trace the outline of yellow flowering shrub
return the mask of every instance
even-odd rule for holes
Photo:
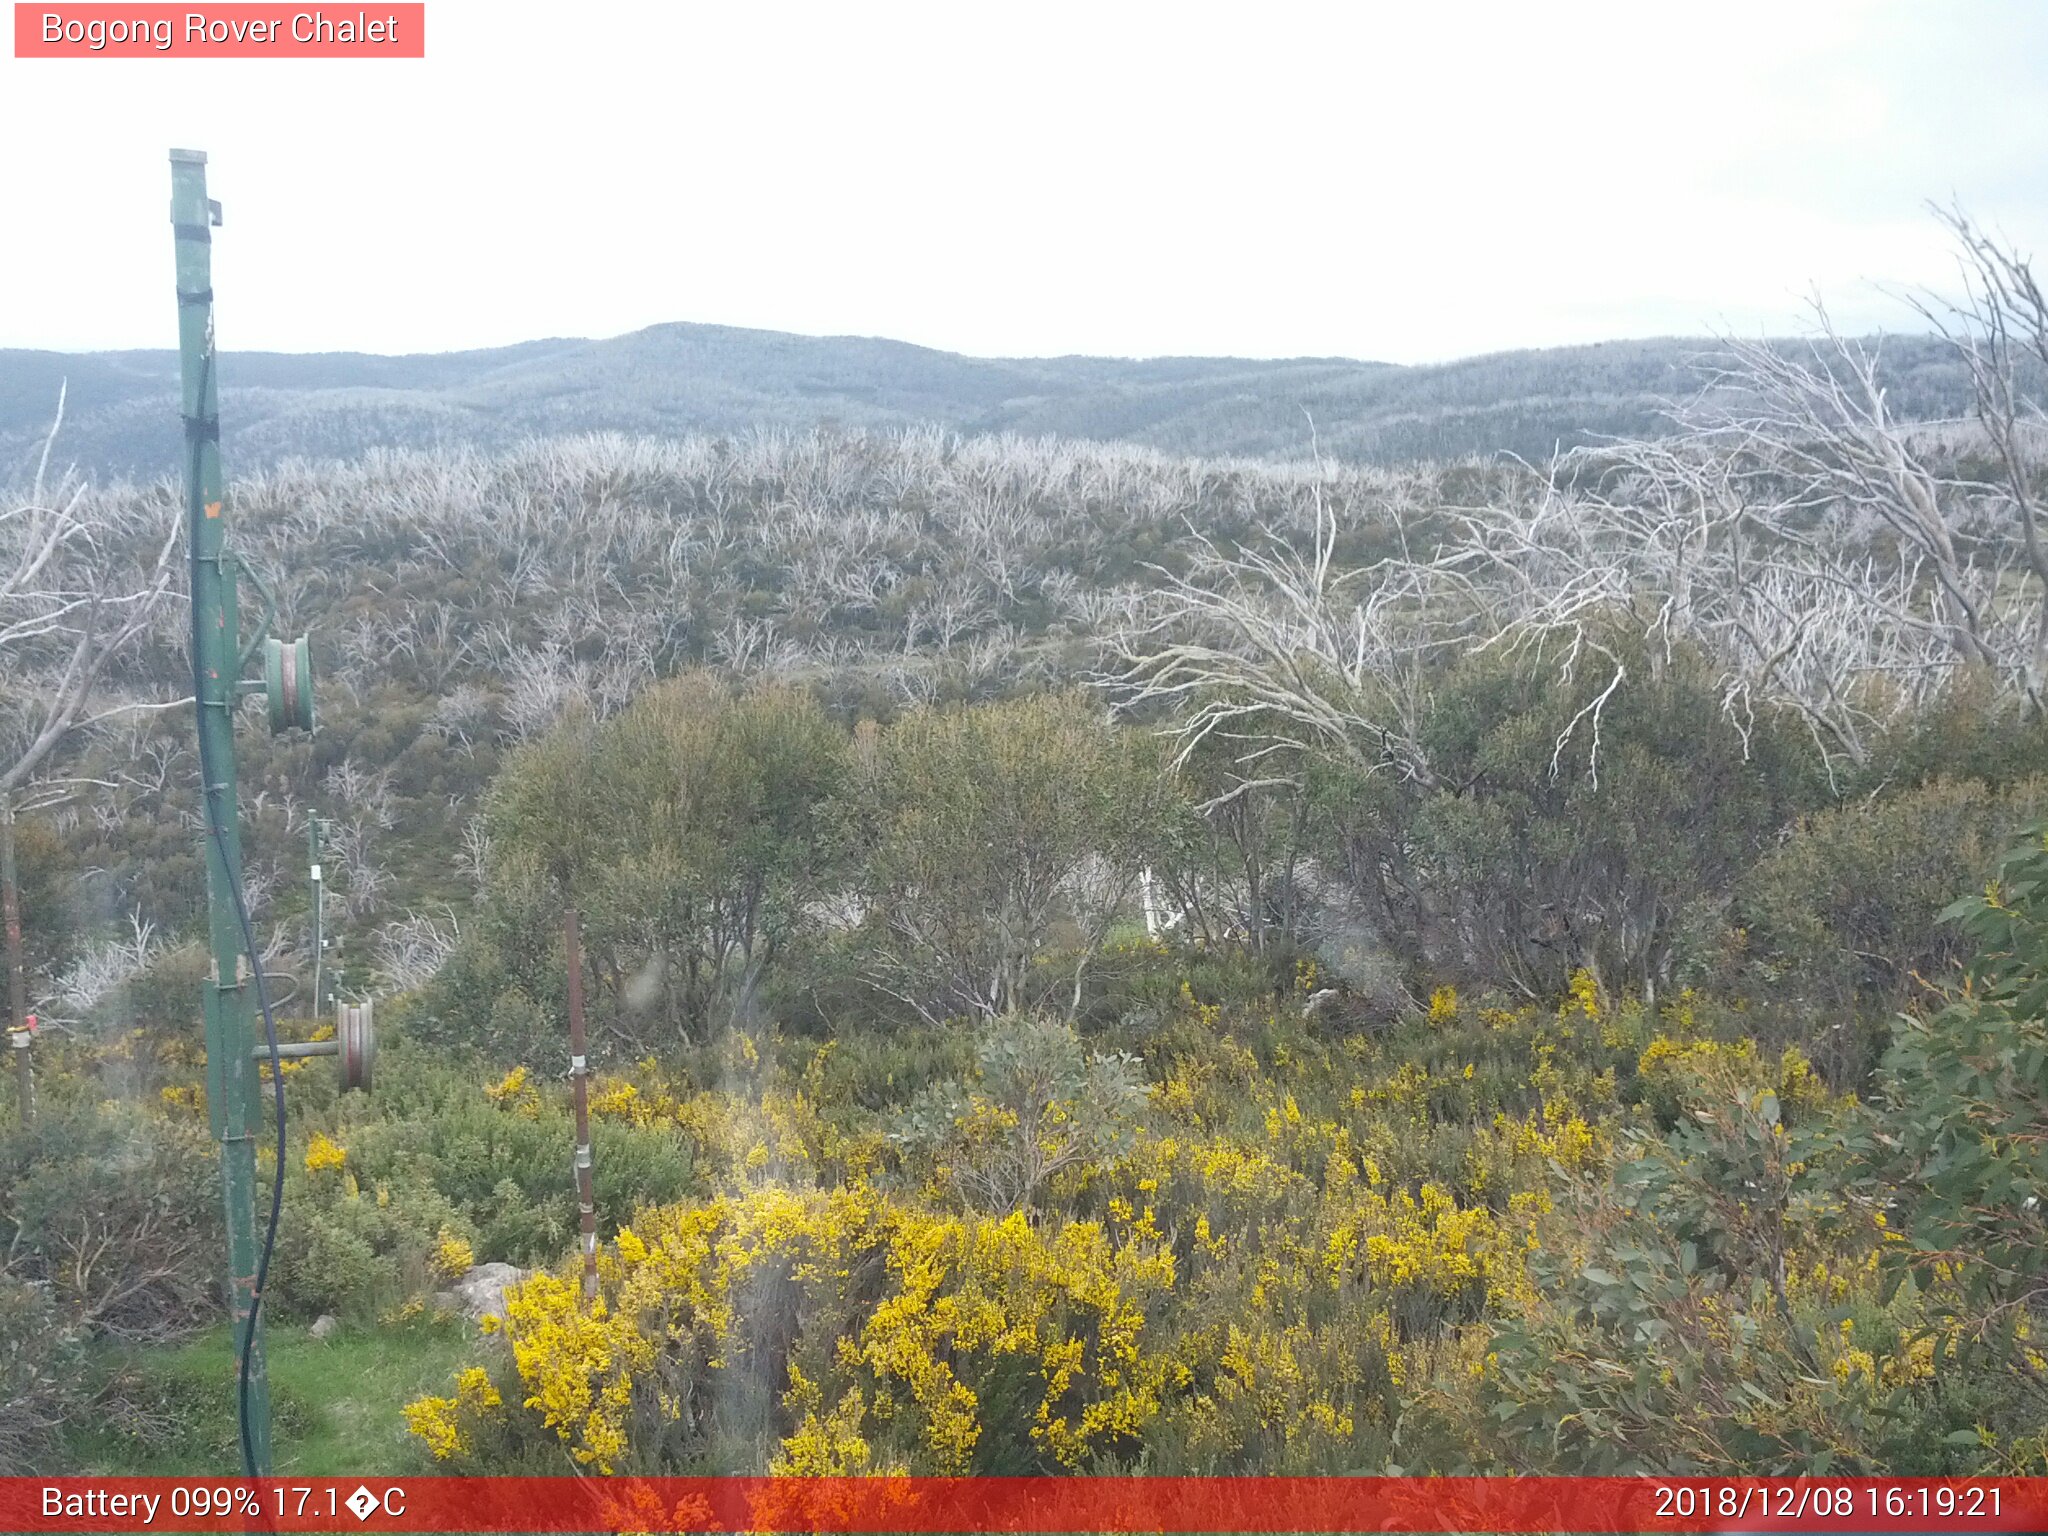
[[[653,1117],[641,1100],[637,1086],[629,1080],[600,1080],[588,1089],[587,1107],[590,1115],[598,1119],[619,1119],[635,1124],[649,1124]]]
[[[474,1267],[476,1261],[473,1247],[466,1239],[443,1228],[439,1232],[431,1263],[432,1270],[438,1278],[449,1280],[458,1278]]]
[[[183,1112],[196,1117],[203,1116],[207,1113],[206,1093],[203,1085],[186,1085],[170,1084],[159,1089],[160,1102],[168,1109]]]
[[[1676,1113],[1679,1105],[1726,1084],[1743,1084],[1773,1093],[1787,1109],[1812,1112],[1827,1108],[1833,1096],[1804,1053],[1788,1045],[1774,1062],[1762,1056],[1754,1040],[1676,1039],[1660,1034],[1651,1039],[1638,1058],[1637,1079],[1645,1100],[1666,1120]]]
[[[472,1447],[465,1437],[465,1426],[502,1408],[502,1397],[483,1367],[468,1367],[458,1375],[456,1393],[453,1397],[426,1396],[404,1406],[403,1412],[409,1430],[423,1441],[437,1461],[453,1459],[468,1453]]]
[[[783,1382],[770,1412],[785,1467],[865,1466],[882,1453],[894,1464],[954,1473],[970,1467],[985,1436],[1010,1425],[984,1412],[984,1398],[999,1387],[1028,1397],[1023,1446],[1054,1466],[1078,1466],[1090,1452],[1134,1438],[1156,1413],[1178,1366],[1171,1357],[1147,1351],[1148,1307],[1173,1289],[1177,1261],[1158,1238],[1113,1239],[1100,1223],[1074,1222],[1043,1232],[1022,1218],[946,1217],[909,1209],[861,1187],[824,1192],[766,1186],[699,1204],[649,1211],[604,1252],[602,1300],[586,1311],[575,1279],[539,1274],[508,1296],[504,1329],[533,1424],[559,1438],[575,1459],[603,1471],[660,1464],[661,1427],[688,1418],[706,1436],[722,1414],[742,1415],[750,1384]],[[459,1415],[450,1442],[437,1412],[421,1406],[415,1431],[461,1448]]]
[[[1961,1430],[1930,1408],[1953,1375],[1921,1297],[1886,1294],[1877,1254],[1906,1240],[1826,1169],[1825,1133],[1852,1109],[1799,1053],[1721,1039],[1734,1013],[1684,991],[1652,1007],[1576,972],[1564,996],[1501,1005],[1444,985],[1395,1028],[1344,1032],[1303,1014],[1298,995],[1323,979],[1291,958],[1242,989],[1219,967],[1146,940],[1120,957],[1133,973],[1160,968],[1142,1021],[1104,1026],[1105,1045],[1140,1051],[1149,1101],[1125,1138],[1061,1167],[1012,1215],[991,1214],[898,1133],[923,1064],[961,1059],[926,1042],[870,1044],[854,1034],[815,1054],[769,1036],[711,1042],[669,1068],[649,1060],[591,1084],[597,1121],[687,1142],[699,1196],[640,1209],[600,1247],[598,1301],[583,1300],[573,1258],[519,1287],[478,1356],[488,1370],[409,1406],[407,1424],[439,1461],[487,1469],[566,1456],[591,1472],[762,1471],[788,1476],[1112,1471],[1329,1473],[1511,1466],[1523,1471],[1795,1466],[1829,1446],[1840,1470],[1912,1451],[1911,1424]],[[964,1100],[956,1154],[1018,1132],[1017,1111],[987,1094]],[[492,1096],[515,1107],[534,1087],[520,1076]]]
[[[1569,980],[1567,998],[1560,1011],[1560,1018],[1575,1014],[1596,1022],[1603,1016],[1598,981],[1589,970],[1582,968],[1573,972]]]

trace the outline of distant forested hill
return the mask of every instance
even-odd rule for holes
[[[1692,393],[1712,341],[1666,338],[1506,353],[1417,368],[1342,359],[977,359],[891,341],[672,323],[605,340],[551,339],[491,350],[421,355],[223,353],[225,451],[233,473],[297,457],[353,457],[372,447],[503,446],[532,436],[610,430],[654,435],[778,426],[888,427],[930,422],[966,432],[1013,432],[1128,441],[1186,454],[1300,457],[1309,452],[1310,418],[1322,452],[1350,461],[1393,465],[1507,451],[1534,458],[1598,435],[1655,432],[1660,401]],[[62,380],[70,389],[61,456],[94,474],[149,478],[174,468],[178,442],[175,354],[167,350],[76,354],[0,350],[0,481],[18,471],[41,441]],[[1945,350],[1931,339],[1905,336],[1884,343],[1892,406],[1900,416],[1946,416],[1967,408],[1966,381]]]

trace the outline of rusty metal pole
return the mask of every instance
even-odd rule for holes
[[[571,1067],[576,1131],[575,1178],[583,1259],[582,1294],[586,1303],[594,1300],[598,1292],[596,1223],[593,1187],[593,1165],[588,1112],[588,1075],[578,915],[573,907],[566,909],[564,918],[567,959],[568,1003],[571,1040]]]
[[[16,1064],[20,1122],[25,1129],[33,1124],[35,1111],[31,1055],[32,1038],[28,1026],[25,975],[12,800],[8,793],[0,790],[0,923],[4,923],[6,964],[8,972],[9,1042]]]

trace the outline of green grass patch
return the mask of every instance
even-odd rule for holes
[[[401,1406],[426,1392],[442,1392],[469,1350],[471,1333],[466,1323],[418,1319],[385,1328],[346,1324],[327,1341],[315,1340],[299,1325],[266,1330],[275,1471],[306,1476],[399,1475],[427,1470],[432,1458],[406,1430]],[[225,1324],[170,1346],[106,1346],[93,1362],[106,1405],[89,1430],[73,1437],[70,1458],[77,1473],[97,1475],[237,1475],[240,1467],[234,1340]]]

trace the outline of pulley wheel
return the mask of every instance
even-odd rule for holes
[[[293,729],[313,730],[314,720],[312,667],[308,637],[302,636],[288,643],[271,637],[264,640],[265,686],[269,709],[269,725],[275,735]]]
[[[337,1034],[338,1050],[337,1055],[342,1091],[370,1090],[376,1049],[372,1004],[367,1000],[360,1004],[341,1004],[338,1008]]]

